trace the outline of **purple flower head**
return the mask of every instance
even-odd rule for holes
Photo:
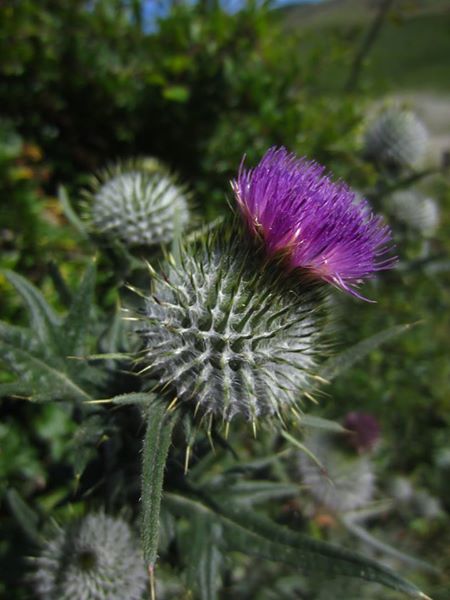
[[[391,233],[381,217],[374,215],[365,200],[356,201],[354,194],[344,182],[333,182],[321,165],[303,158],[299,159],[284,148],[274,148],[268,150],[258,165],[253,169],[245,169],[242,163],[236,180],[232,181],[232,187],[241,213],[251,233],[262,239],[269,257],[282,252],[290,269],[300,268],[352,294],[361,298],[354,288],[377,271],[392,267],[396,259],[385,257],[390,248]]]
[[[378,422],[374,416],[369,413],[354,411],[347,414],[343,423],[344,428],[351,432],[348,441],[360,453],[372,450],[378,441],[380,436],[380,427]]]

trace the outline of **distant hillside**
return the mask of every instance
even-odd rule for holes
[[[450,2],[446,0],[398,0],[394,4],[393,10],[369,56],[366,72],[374,83],[381,88],[385,86],[391,90],[411,90],[450,91]],[[323,40],[326,29],[343,30],[357,27],[361,28],[361,39],[375,14],[376,0],[330,0],[314,5],[296,5],[283,8],[287,30],[303,30],[310,41],[318,34]]]
[[[288,26],[297,27],[313,27],[317,26],[365,24],[372,18],[380,0],[324,0],[316,4],[291,4],[278,10],[285,12]],[[450,5],[449,0],[395,0],[393,9],[411,17],[435,14],[450,13]]]

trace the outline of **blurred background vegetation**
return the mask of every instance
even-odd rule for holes
[[[440,206],[441,222],[423,254],[423,239],[398,237],[399,268],[368,291],[378,302],[377,308],[337,296],[336,303],[342,316],[338,334],[341,347],[394,324],[419,322],[412,331],[378,351],[328,390],[316,414],[339,419],[349,410],[365,410],[374,414],[382,425],[383,443],[378,465],[380,488],[387,493],[391,479],[401,475],[435,499],[441,509],[435,514],[389,515],[383,524],[394,546],[398,541],[448,574],[444,581],[411,574],[436,600],[448,598],[450,527],[446,511],[450,510],[450,338],[450,194],[447,170],[450,148],[450,6],[447,0],[332,0],[314,3],[248,2],[120,0],[7,0],[0,4],[0,235],[1,267],[16,269],[41,287],[57,308],[62,302],[53,291],[56,264],[69,282],[76,283],[93,249],[70,224],[57,194],[63,184],[77,209],[81,190],[92,172],[119,158],[154,156],[165,162],[191,190],[198,215],[210,220],[221,214],[230,195],[229,184],[244,154],[252,165],[270,145],[281,145],[320,162],[365,194],[379,187],[379,173],[362,155],[363,133],[369,118],[382,106],[398,103],[416,111],[431,132],[426,169],[415,180],[419,190],[434,197]],[[13,486],[26,498],[36,497],[51,512],[67,492],[68,446],[75,427],[60,407],[20,405],[16,399],[4,399],[0,405],[0,512],[6,535],[0,537],[0,598],[27,598],[25,586],[17,585],[23,565],[16,557],[22,541],[17,534],[5,493]],[[0,274],[0,306],[2,317],[20,323],[26,318],[7,280]],[[329,534],[317,522],[312,531],[321,538]],[[381,207],[380,197],[372,195],[377,209]]]

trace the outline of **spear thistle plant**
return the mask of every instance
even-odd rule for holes
[[[364,200],[354,203],[354,194],[342,183],[333,183],[321,166],[296,157],[285,150],[271,148],[254,170],[246,171],[241,167],[237,180],[232,183],[238,207],[247,226],[245,233],[238,226],[228,232],[210,235],[202,245],[184,248],[177,264],[166,263],[163,277],[156,275],[153,293],[146,300],[138,331],[143,341],[141,360],[143,374],[156,382],[156,388],[171,394],[172,404],[189,402],[204,415],[228,421],[238,414],[254,423],[261,416],[283,416],[287,409],[295,406],[301,396],[310,394],[317,379],[315,374],[318,358],[324,354],[324,280],[359,297],[354,287],[377,271],[392,266],[392,259],[384,257],[389,249],[390,232],[379,217],[372,214]]]
[[[151,266],[152,287],[139,314],[130,318],[138,322],[136,330],[143,344],[138,359],[144,384],[156,393],[158,399],[150,403],[143,456],[142,505],[142,536],[145,559],[152,575],[157,556],[159,522],[158,518],[164,470],[173,426],[172,409],[179,405],[194,416],[198,413],[211,431],[213,419],[218,418],[227,425],[237,415],[251,422],[255,430],[257,421],[277,417],[283,424],[285,415],[295,413],[303,397],[310,397],[320,379],[317,375],[318,363],[327,351],[328,321],[326,311],[326,282],[357,296],[356,288],[363,280],[392,265],[394,260],[386,257],[390,244],[390,232],[381,219],[373,214],[365,201],[355,202],[354,194],[344,183],[333,183],[321,166],[290,154],[283,148],[271,148],[254,170],[241,170],[232,185],[244,224],[209,232],[203,241],[180,248],[177,259],[168,257],[160,275]]]

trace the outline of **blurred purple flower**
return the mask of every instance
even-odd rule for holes
[[[268,150],[258,165],[253,169],[245,169],[242,161],[237,178],[231,184],[241,213],[251,233],[261,238],[269,255],[282,254],[291,269],[300,268],[362,299],[355,289],[365,278],[371,278],[377,271],[390,268],[395,262],[395,258],[385,257],[391,248],[391,232],[381,217],[374,214],[365,200],[356,200],[355,195],[345,183],[332,181],[321,165],[303,158],[299,159],[284,148],[273,148]]]
[[[372,450],[378,441],[380,436],[380,427],[378,422],[374,416],[368,413],[356,411],[354,411],[347,414],[343,423],[343,427],[351,432],[348,439],[349,443],[360,453],[370,451]]]

